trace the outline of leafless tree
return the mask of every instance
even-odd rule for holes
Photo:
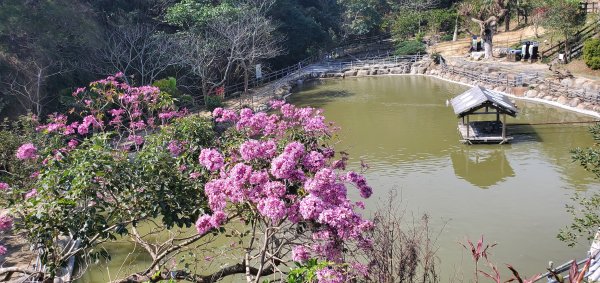
[[[491,59],[493,50],[493,34],[499,20],[505,17],[505,16],[508,11],[508,5],[511,0],[493,0],[491,1],[475,0],[463,2],[458,6],[459,13],[478,25],[480,31],[479,33],[482,39],[483,39],[485,59]]]
[[[22,61],[14,57],[0,55],[0,60],[7,65],[9,70],[0,80],[0,92],[6,95],[15,97],[16,101],[26,110],[36,115],[42,115],[44,107],[48,102],[48,95],[46,88],[47,81],[52,77],[68,72],[70,69],[66,67],[62,63],[49,60],[38,60],[31,58],[26,61]]]
[[[183,58],[177,50],[179,46],[173,36],[160,32],[154,26],[142,25],[141,24],[128,27],[120,27],[113,30],[107,35],[106,43],[98,52],[97,56],[102,65],[99,68],[103,75],[112,74],[119,72],[123,72],[126,76],[128,83],[138,85],[146,85],[150,84],[171,68],[175,68],[181,65]]]
[[[274,0],[249,0],[238,5],[238,12],[226,17],[214,19],[209,22],[206,29],[200,32],[192,31],[181,35],[182,50],[185,55],[184,64],[188,65],[194,74],[199,78],[202,91],[205,98],[214,93],[217,88],[223,87],[235,70],[240,69],[243,75],[246,90],[247,90],[251,71],[259,61],[275,57],[283,52],[279,45],[282,40],[274,35],[275,26],[266,16],[268,10],[273,4]]]
[[[201,33],[190,32],[181,36],[181,51],[184,55],[185,61],[182,63],[188,66],[193,74],[199,78],[200,86],[204,99],[210,94],[214,93],[215,89],[224,85],[234,66],[235,61],[232,54],[235,52],[235,46],[231,48],[213,31],[208,31]]]
[[[397,196],[391,192],[387,199],[374,215],[374,228],[370,235],[373,242],[373,247],[370,253],[366,255],[366,260],[369,264],[368,282],[390,283],[395,282],[421,282],[426,283],[439,282],[440,278],[435,267],[440,263],[436,253],[436,238],[430,229],[428,215],[424,214],[419,219],[407,218],[404,211],[398,207]]]
[[[261,60],[273,58],[283,53],[280,44],[283,40],[275,35],[276,26],[266,16],[268,11],[274,3],[274,0],[257,0],[245,2],[242,6],[242,12],[234,16],[232,20],[223,19],[214,21],[210,24],[210,28],[219,34],[222,38],[232,50],[232,58],[238,65],[242,71],[244,79],[244,87],[245,93],[248,89],[249,76],[255,65]]]

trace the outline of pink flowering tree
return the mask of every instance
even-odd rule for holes
[[[272,104],[273,113],[254,113],[246,108],[239,112],[216,108],[211,119],[189,114],[176,108],[169,96],[152,87],[132,87],[123,82],[118,75],[91,84],[73,93],[79,105],[67,113],[50,115],[47,122],[36,126],[43,142],[32,140],[19,145],[14,157],[27,165],[20,177],[5,177],[13,174],[7,169],[0,184],[9,218],[0,218],[0,229],[8,229],[27,238],[45,266],[45,271],[0,269],[0,275],[16,272],[33,274],[40,279],[53,279],[72,256],[90,259],[110,256],[97,245],[126,237],[142,246],[152,260],[148,267],[125,277],[122,282],[139,282],[178,279],[196,282],[213,282],[223,277],[240,274],[250,282],[261,282],[267,275],[277,279],[285,278],[295,262],[301,266],[317,261],[316,279],[320,282],[341,282],[366,273],[365,266],[352,260],[352,252],[369,248],[372,243],[366,236],[374,225],[361,216],[362,202],[349,200],[348,190],[357,190],[362,199],[370,197],[372,191],[361,174],[345,170],[347,157],[329,146],[333,131],[319,110],[276,102]],[[218,268],[206,274],[207,268],[192,268],[178,265],[176,258],[185,261],[184,252],[207,255],[200,263],[218,262]],[[225,248],[207,248],[212,241],[222,242],[228,242]],[[152,227],[149,233],[139,231],[142,225]]]

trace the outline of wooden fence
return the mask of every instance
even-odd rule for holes
[[[481,71],[468,68],[464,68],[446,65],[442,63],[442,69],[447,72],[475,81],[482,83],[494,85],[499,86],[514,87],[528,85],[538,83],[542,80],[538,75],[533,75],[521,73],[519,74],[499,73],[495,75],[483,74]]]

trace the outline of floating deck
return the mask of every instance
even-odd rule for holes
[[[513,138],[508,136],[503,136],[503,123],[499,121],[475,121],[477,122],[461,123],[458,124],[458,130],[462,137],[462,142],[469,143],[494,143],[501,144],[510,142]]]

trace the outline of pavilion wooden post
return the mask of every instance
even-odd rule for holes
[[[506,115],[504,112],[503,116],[502,129],[502,137],[503,141],[506,141]]]
[[[496,109],[496,121],[500,121],[500,113],[499,109]]]
[[[467,131],[467,140],[470,136],[470,131],[469,127],[470,129],[469,115],[465,116],[467,117],[467,121],[466,125]]]

